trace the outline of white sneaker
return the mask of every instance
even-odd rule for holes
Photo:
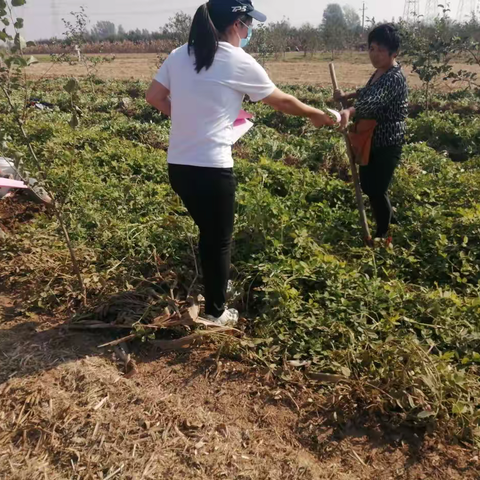
[[[229,298],[236,298],[240,296],[242,292],[241,291],[241,290],[237,288],[238,286],[239,285],[236,286],[230,279],[228,282],[227,290],[227,294]]]
[[[206,315],[206,319],[221,326],[232,326],[237,324],[239,319],[239,312],[234,309],[226,309],[223,314],[219,317],[215,317],[210,315]]]

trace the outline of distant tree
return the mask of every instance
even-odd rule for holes
[[[248,48],[248,52],[253,52],[258,54],[258,59],[261,65],[265,68],[266,66],[266,61],[270,58],[273,53],[273,47],[271,42],[271,38],[270,31],[266,25],[262,24],[255,28],[255,35],[253,35],[252,40]]]
[[[356,9],[349,5],[345,5],[343,8],[343,12],[346,26],[349,30],[353,30],[358,28],[359,26],[361,29],[361,20],[359,15],[356,10]]]
[[[138,28],[135,30],[130,30],[126,35],[126,39],[135,43],[138,43],[142,41],[142,33],[140,29]]]
[[[121,41],[125,40],[126,36],[126,32],[123,26],[121,25],[119,25],[117,32],[117,39]]]
[[[111,40],[115,39],[116,35],[116,27],[114,23],[110,21],[99,21],[91,28],[91,34],[92,38],[98,41]]]
[[[475,14],[473,14],[467,22],[463,24],[459,24],[455,25],[456,35],[462,38],[471,38],[476,41],[480,41],[480,18]]]
[[[299,46],[304,53],[305,58],[309,52],[313,55],[319,48],[321,42],[320,29],[313,26],[309,23],[305,23],[298,29],[296,37],[298,38]]]
[[[321,25],[322,33],[322,39],[326,48],[332,52],[332,60],[334,57],[334,51],[345,48],[347,30],[347,26],[344,12],[339,4],[328,4],[324,12],[322,26]]]
[[[367,17],[366,20],[367,26],[367,30],[369,31],[374,29],[377,24],[375,17]]]
[[[275,23],[270,24],[268,28],[269,32],[270,42],[271,45],[276,58],[277,60],[280,56],[284,56],[289,44],[291,37],[292,28],[288,19],[284,18],[283,20]]]
[[[150,35],[151,40],[164,40],[164,36],[162,32],[160,31],[153,31],[155,32],[151,32]]]
[[[174,15],[175,16],[170,18],[166,25],[163,28],[163,33],[165,37],[173,42],[175,48],[188,42],[189,35],[192,22],[192,17],[184,12],[179,12]]]
[[[346,34],[346,39],[348,46],[352,47],[362,40],[363,31],[360,17],[355,9],[349,5],[344,5],[343,9],[347,31]]]

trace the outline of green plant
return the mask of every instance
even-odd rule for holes
[[[452,71],[452,67],[451,62],[453,53],[452,37],[450,27],[451,21],[449,17],[450,10],[448,5],[443,6],[443,15],[439,18],[435,18],[433,25],[427,30],[424,25],[421,18],[416,19],[415,23],[412,25],[405,23],[401,24],[403,35],[403,53],[408,62],[412,65],[413,72],[416,73],[422,82],[425,93],[425,97],[426,109],[429,110],[429,104],[432,90],[437,79],[446,79]]]
[[[458,114],[444,113],[441,115],[433,116],[423,112],[418,118],[409,121],[408,128],[409,136],[413,142],[424,141],[430,146],[440,151],[446,151],[454,161],[464,161],[475,156],[480,154],[479,146],[480,138],[479,122],[477,117],[470,118]]]
[[[249,50],[258,53],[258,59],[260,64],[265,68],[268,60],[273,56],[274,50],[269,38],[269,33],[268,28],[262,24],[255,28],[255,32],[252,38],[252,41]]]
[[[347,391],[337,412],[340,421],[347,412],[370,412],[393,424],[403,424],[432,429],[468,442],[478,440],[480,423],[480,301],[480,158],[474,144],[478,135],[476,112],[410,118],[410,136],[390,194],[400,226],[393,228],[394,248],[365,249],[361,241],[353,189],[341,169],[329,168],[339,163],[341,139],[334,130],[316,131],[305,122],[280,116],[263,104],[247,104],[243,107],[255,114],[256,126],[235,146],[235,170],[238,181],[233,278],[236,296],[232,301],[247,316],[246,336],[238,351],[253,353],[253,357],[288,379],[288,368],[308,368],[308,373],[343,375]],[[72,119],[72,99],[60,80],[43,80],[39,85],[42,98],[60,106],[54,111],[33,112],[28,125],[28,136],[39,157],[47,160],[49,182],[59,202],[80,263],[89,300],[93,305],[111,294],[147,284],[158,292],[188,293],[196,274],[191,244],[198,231],[169,184],[166,156],[170,120],[152,112],[139,93],[147,88],[147,83],[112,81],[98,86],[95,98],[89,89],[76,89],[73,104],[82,109],[81,121],[74,131],[67,123]],[[41,215],[0,246],[0,278],[7,286],[29,293],[25,308],[66,309],[78,305],[78,289],[67,261],[69,252],[56,236],[57,224],[47,215]],[[457,110],[465,104],[479,104],[473,92],[435,95],[432,100],[447,110]],[[4,99],[0,100],[0,123],[17,151],[26,149]],[[291,86],[284,89],[321,107],[332,92],[311,86]],[[444,150],[458,137],[469,150],[469,159],[462,163],[451,162]],[[130,96],[128,108],[119,101]],[[412,100],[422,102],[422,96],[414,95]]]
[[[43,182],[44,186],[49,190],[49,183],[45,166],[31,140],[26,126],[29,115],[28,107],[31,90],[24,71],[25,67],[37,62],[33,57],[26,61],[23,56],[23,49],[28,45],[21,34],[24,24],[23,19],[15,16],[14,8],[22,6],[27,2],[24,0],[0,1],[0,19],[6,27],[12,24],[16,35],[12,38],[4,29],[2,33],[5,40],[13,40],[14,44],[10,51],[0,54],[3,62],[0,66],[0,89],[6,101],[9,117],[16,127],[27,150],[26,160],[32,165]],[[60,208],[50,190],[50,197],[54,199],[51,206],[65,239],[69,252],[75,274],[82,292],[84,304],[86,301],[86,290],[81,273],[80,267]],[[2,148],[3,152],[10,154],[17,159],[15,165],[18,169],[19,161],[25,153],[13,145],[13,132],[9,135],[3,128],[0,132],[0,138],[3,139]]]
[[[65,38],[64,48],[73,48],[75,52],[65,52],[61,54],[51,54],[52,63],[67,63],[71,65],[81,64],[85,69],[86,73],[86,77],[90,85],[92,92],[95,93],[95,83],[97,79],[98,70],[101,64],[111,63],[115,60],[115,56],[96,56],[86,55],[84,51],[84,47],[88,42],[90,34],[88,30],[89,20],[83,5],[78,12],[71,12],[72,21],[63,19],[66,30],[64,34]]]

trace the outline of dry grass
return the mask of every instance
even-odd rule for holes
[[[160,354],[156,348],[139,344],[136,351],[138,370],[133,378],[126,378],[114,353],[96,347],[112,338],[105,334],[72,331],[57,327],[59,319],[18,316],[18,307],[8,295],[0,296],[0,468],[0,478],[5,480],[48,479],[171,479],[304,480],[325,479],[346,480],[379,478],[386,479],[476,479],[479,464],[474,452],[417,436],[411,432],[362,428],[354,423],[336,425],[324,407],[327,403],[322,390],[308,385],[298,386],[275,384],[259,370],[221,357],[207,348],[178,353]]]
[[[261,410],[255,404],[249,405],[247,391],[258,388],[251,384],[225,385],[207,382],[204,375],[191,379],[181,374],[175,379],[178,368],[164,364],[155,369],[146,368],[145,376],[130,381],[121,376],[113,362],[105,358],[91,357],[63,362],[48,355],[55,348],[51,340],[47,349],[35,343],[28,345],[31,354],[25,358],[22,354],[26,345],[19,345],[8,354],[7,361],[19,364],[39,365],[38,373],[25,378],[17,374],[2,386],[0,405],[0,472],[10,479],[48,479],[80,478],[84,479],[139,478],[210,479],[214,478],[273,479],[315,478],[296,460],[299,444],[276,429],[279,411]],[[262,426],[245,421],[251,407],[256,408],[258,417],[264,418]],[[294,420],[295,415],[286,408],[282,415]],[[197,374],[187,367],[185,373]],[[72,353],[65,352],[68,359]]]
[[[66,364],[35,379],[12,382],[9,389],[3,392],[11,398],[2,404],[2,411],[9,413],[6,419],[2,419],[2,432],[8,432],[0,437],[1,449],[8,448],[8,454],[0,459],[0,470],[17,479],[46,478],[54,479],[69,478],[153,478],[222,478],[223,472],[240,473],[246,478],[295,478],[295,467],[282,462],[270,472],[272,465],[258,469],[258,459],[267,458],[278,449],[271,443],[267,446],[248,441],[248,434],[240,428],[225,424],[221,414],[204,404],[197,404],[194,400],[174,395],[162,386],[144,389],[140,382],[132,382],[121,378],[112,363],[100,358],[88,358]]]

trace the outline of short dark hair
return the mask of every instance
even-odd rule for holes
[[[398,52],[400,48],[401,42],[400,34],[396,26],[390,23],[388,24],[383,24],[379,25],[372,30],[369,34],[368,41],[369,47],[372,43],[376,43],[381,46],[386,47],[391,55]]]

